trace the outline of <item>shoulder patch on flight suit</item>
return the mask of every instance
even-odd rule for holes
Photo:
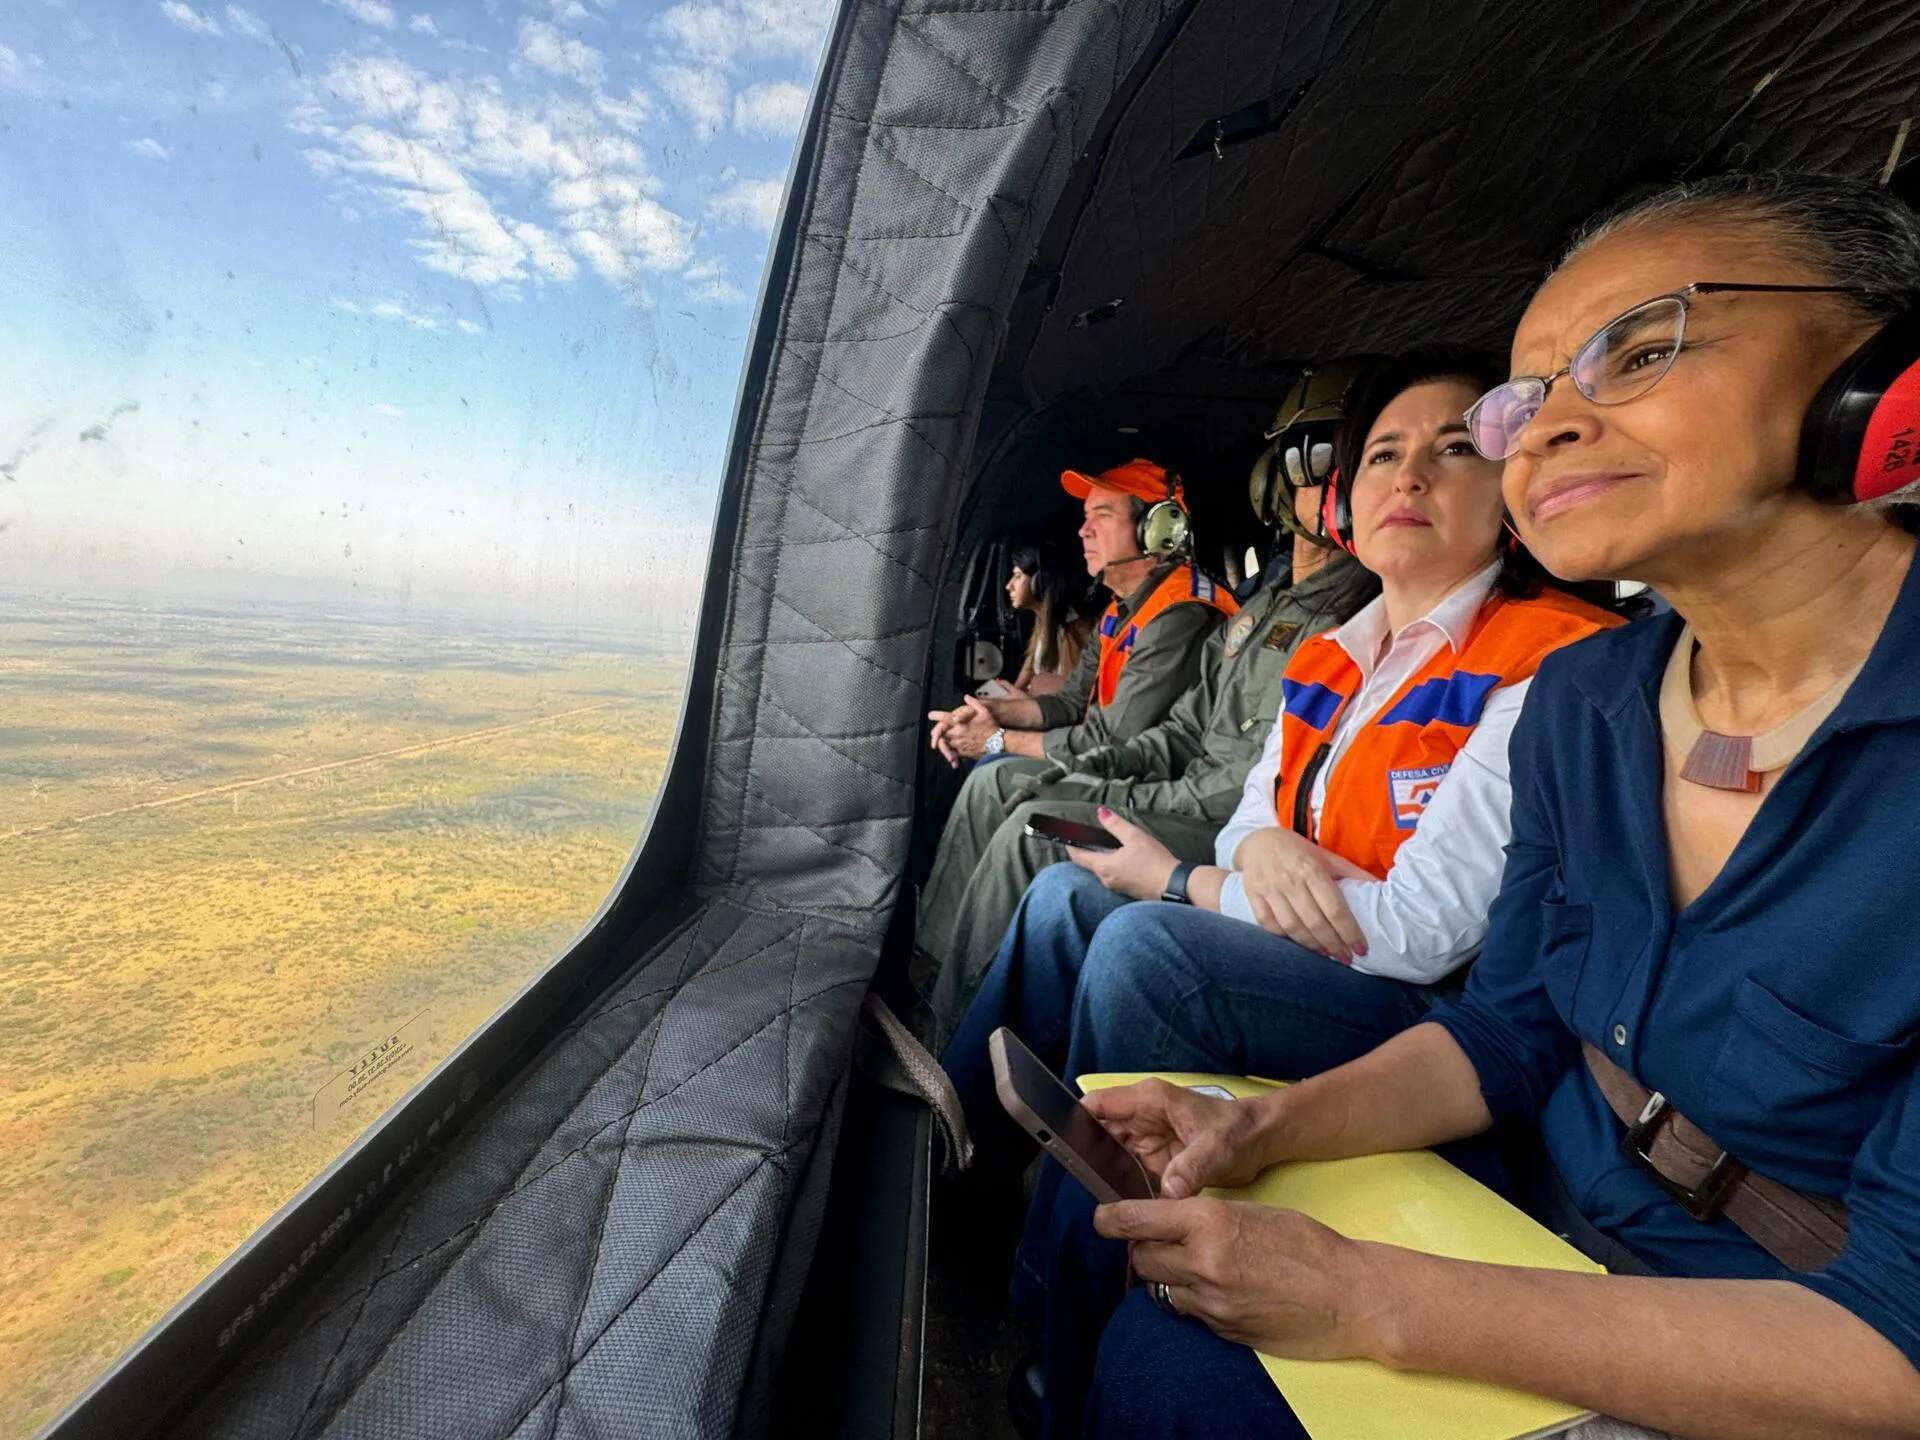
[[[1283,621],[1275,624],[1269,632],[1263,643],[1266,649],[1283,650],[1290,646],[1303,627],[1303,623],[1296,621]]]
[[[1256,623],[1256,617],[1248,611],[1244,611],[1234,619],[1227,632],[1224,643],[1224,654],[1229,659],[1235,658],[1245,646],[1253,631]]]

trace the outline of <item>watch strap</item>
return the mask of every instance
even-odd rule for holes
[[[1188,886],[1191,875],[1197,867],[1193,862],[1179,862],[1173,870],[1160,897],[1163,902],[1182,904],[1192,904],[1188,892]]]

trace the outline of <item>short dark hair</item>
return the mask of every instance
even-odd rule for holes
[[[1839,297],[1867,319],[1884,319],[1920,303],[1920,217],[1884,187],[1850,177],[1796,172],[1726,173],[1674,184],[1652,194],[1622,202],[1590,219],[1575,235],[1559,264],[1564,264],[1605,237],[1623,230],[1715,221],[1767,226],[1790,253],[1831,283],[1860,289],[1864,295]]]
[[[1361,375],[1349,395],[1347,423],[1336,438],[1336,467],[1341,483],[1349,488],[1358,472],[1370,431],[1388,405],[1403,392],[1421,384],[1457,380],[1478,396],[1506,379],[1506,366],[1491,352],[1437,342],[1389,358]],[[1495,583],[1500,592],[1516,599],[1535,593],[1549,576],[1524,545],[1500,548],[1501,567]]]

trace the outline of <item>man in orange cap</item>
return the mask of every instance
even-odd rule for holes
[[[1185,494],[1178,477],[1150,460],[1136,459],[1093,476],[1070,470],[1062,474],[1062,487],[1084,502],[1084,518],[1079,533],[1089,574],[1115,597],[1100,622],[1097,646],[1089,646],[1060,690],[1048,695],[985,700],[969,695],[958,710],[929,712],[935,726],[931,743],[951,760],[1003,754],[1064,760],[1102,746],[1121,744],[1158,722],[1198,677],[1206,636],[1238,609],[1231,595],[1194,567],[1187,555]]]
[[[956,801],[920,902],[919,947],[941,976],[934,990],[934,1022],[941,1031],[963,1009],[984,963],[949,966],[949,937],[961,927],[974,870],[1004,816],[1002,806],[1015,764],[1024,778],[1049,770],[1065,774],[1080,757],[1126,745],[1160,726],[1180,699],[1203,685],[1202,674],[1216,629],[1238,609],[1232,597],[1195,569],[1187,555],[1185,498],[1178,479],[1150,460],[1136,460],[1094,477],[1068,470],[1061,484],[1085,503],[1080,537],[1089,572],[1115,596],[1100,623],[1097,645],[1089,645],[1061,690],[1051,695],[990,700],[968,697],[958,711],[933,713],[933,744],[952,760],[988,753],[1032,758],[975,770]],[[985,923],[996,940],[1028,879],[1027,866],[1016,865],[995,892],[1011,888],[1011,898]],[[1046,842],[1026,841],[1046,853]]]

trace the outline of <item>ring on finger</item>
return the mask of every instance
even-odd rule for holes
[[[1169,1286],[1165,1282],[1155,1281],[1150,1283],[1149,1294],[1154,1305],[1166,1314],[1175,1315],[1179,1313],[1173,1303]]]

